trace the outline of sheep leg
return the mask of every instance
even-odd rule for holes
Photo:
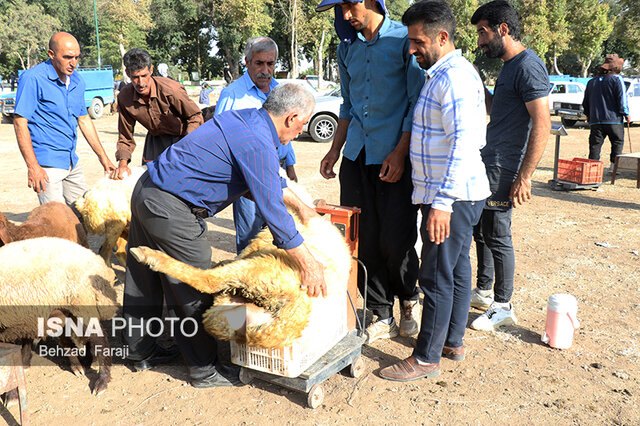
[[[6,408],[14,407],[13,406],[17,405],[19,401],[19,396],[18,389],[17,387],[13,389],[9,391],[1,395],[2,403]]]
[[[78,377],[85,376],[85,370],[77,356],[71,354],[68,358],[70,363],[70,368],[73,374]],[[68,337],[63,335],[58,338],[59,343],[62,348],[69,349],[76,348],[76,346],[72,340]],[[56,317],[60,319],[64,322],[67,317],[73,317],[69,314],[67,314],[61,310],[56,309],[51,313],[49,317]]]
[[[28,369],[30,366],[32,355],[32,350],[33,340],[29,339],[22,339],[21,342],[21,352],[23,367],[24,370]]]
[[[101,335],[91,335],[89,338],[89,344],[91,348],[93,358],[97,361],[99,369],[98,374],[98,378],[91,393],[97,396],[101,394],[106,390],[111,379],[111,374],[112,358],[109,343],[103,328],[101,327]]]
[[[108,267],[112,267],[111,260],[112,251],[126,226],[126,225],[121,222],[117,221],[110,221],[104,225],[106,230],[104,241],[99,251],[100,256],[104,259]]]
[[[194,267],[172,258],[164,253],[144,246],[139,247],[130,248],[130,252],[138,262],[146,264],[155,271],[164,273],[176,279],[186,283],[203,292],[210,293],[217,293],[224,287],[220,285],[217,286],[211,282],[211,272],[218,269],[208,270],[204,270]]]
[[[120,236],[117,240],[116,245],[116,251],[115,255],[122,266],[126,268],[126,246],[128,239],[129,225],[127,225]]]

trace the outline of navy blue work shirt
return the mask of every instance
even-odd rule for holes
[[[286,181],[279,176],[279,165],[277,147],[280,141],[272,120],[265,109],[244,109],[228,111],[214,117],[165,150],[156,160],[147,164],[149,176],[158,187],[197,207],[205,208],[210,216],[215,214],[249,191],[273,235],[275,245],[283,250],[298,247],[303,240],[284,204],[282,188],[286,186]]]
[[[70,169],[79,161],[76,153],[78,118],[87,114],[84,97],[85,83],[76,70],[71,76],[66,76],[69,80],[69,86],[62,82],[49,59],[25,71],[20,78],[16,96],[15,114],[28,120],[28,126],[34,151],[39,165],[63,169]]]

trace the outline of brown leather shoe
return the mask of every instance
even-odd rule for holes
[[[393,381],[398,381],[402,382],[411,381],[423,378],[433,378],[440,375],[439,363],[423,365],[420,365],[414,356],[410,356],[410,357],[394,364],[381,370],[379,374],[382,378]]]
[[[465,349],[463,345],[459,347],[452,347],[444,346],[442,352],[442,356],[449,359],[456,361],[461,361],[465,359]]]

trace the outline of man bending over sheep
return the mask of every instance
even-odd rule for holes
[[[51,201],[66,202],[70,207],[87,189],[85,178],[76,151],[78,125],[106,172],[113,171],[115,167],[106,154],[91,119],[88,115],[84,100],[85,82],[76,71],[80,50],[78,42],[71,34],[60,32],[53,35],[50,40],[48,54],[50,59],[28,70],[21,76],[16,96],[14,127],[19,148],[28,168],[28,186],[37,193],[40,205]]]
[[[154,160],[168,147],[195,129],[203,123],[203,117],[200,108],[189,97],[181,84],[167,77],[154,77],[150,54],[143,49],[135,48],[125,53],[123,61],[127,75],[131,78],[131,83],[123,87],[117,97],[117,108],[119,113],[118,128],[119,135],[116,148],[116,158],[119,167],[110,176],[115,179],[122,179],[125,173],[132,175],[128,165],[136,145],[133,136],[136,121],[148,130],[143,151],[143,164]]]
[[[309,119],[315,104],[313,95],[297,84],[285,84],[274,87],[261,109],[249,109],[229,111],[216,116],[162,153],[155,161],[148,163],[148,172],[141,177],[132,193],[129,247],[147,246],[161,251],[176,259],[202,269],[211,268],[211,248],[205,236],[206,225],[203,219],[219,212],[248,191],[255,201],[273,235],[276,246],[287,251],[299,264],[302,274],[302,286],[309,296],[327,295],[322,265],[311,255],[284,204],[285,200],[299,211],[305,223],[317,214],[292,193],[278,174],[279,165],[277,147],[297,137]],[[212,297],[168,276],[153,271],[128,253],[123,306],[124,316],[134,334],[124,335],[135,369],[142,370],[169,360],[178,354],[175,348],[163,349],[138,326],[162,314],[164,297],[170,316],[182,319],[192,317],[199,323],[199,329],[191,336],[177,334],[176,339],[178,348],[188,366],[191,385],[198,388],[238,384],[238,370],[217,363],[216,340],[201,327],[202,315],[213,303]]]

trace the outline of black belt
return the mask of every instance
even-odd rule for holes
[[[209,216],[206,208],[198,207],[194,206],[190,206],[191,212],[197,217],[202,219],[206,219]]]

